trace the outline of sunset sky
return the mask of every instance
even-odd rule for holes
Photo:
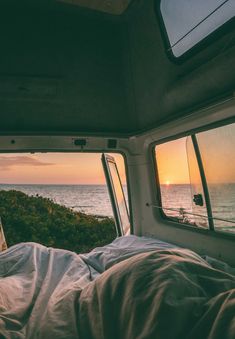
[[[105,180],[101,160],[101,153],[36,153],[34,154],[26,153],[16,154],[0,154],[0,183],[25,184],[105,184]],[[196,134],[201,154],[208,183],[235,183],[235,124],[232,124],[208,131]],[[162,184],[186,184],[190,183],[197,184],[201,181],[196,159],[192,145],[191,137],[179,139],[161,144],[156,146],[156,156],[160,182]],[[118,154],[112,154],[117,163],[122,181],[126,182],[125,175],[124,161],[122,155]]]
[[[26,153],[22,154],[0,154],[0,183],[29,184],[105,184],[105,180],[101,160],[101,154],[85,153],[39,153],[33,154]],[[125,181],[124,161],[122,156],[118,154],[111,154],[116,160],[122,180]]]
[[[157,146],[156,149],[156,156],[158,168],[159,178],[161,184],[180,184],[189,183],[189,177],[187,157],[186,148],[185,146],[186,138],[182,138],[174,141],[165,143]]]
[[[203,162],[204,169],[208,183],[235,183],[235,124],[231,124],[204,132],[198,133],[197,138]],[[196,184],[200,181],[200,176],[194,151],[192,144],[191,137],[185,137],[156,146],[156,156],[160,182],[162,184],[185,184],[189,183]]]

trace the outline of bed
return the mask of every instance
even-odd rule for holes
[[[235,283],[234,270],[225,264],[208,257],[203,258],[191,251],[154,239],[130,235],[116,239],[109,245],[95,249],[89,253],[79,255],[69,251],[50,248],[34,243],[23,243],[13,246],[0,254],[0,338],[58,338],[106,339],[118,338],[122,339],[165,338],[235,338]]]

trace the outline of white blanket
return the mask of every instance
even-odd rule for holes
[[[234,316],[234,295],[235,281],[233,276],[213,268],[197,255],[187,250],[179,249],[172,245],[153,239],[129,236],[116,239],[112,244],[94,250],[89,253],[81,255],[68,251],[49,248],[33,243],[21,243],[0,254],[0,338],[40,338],[65,339],[80,338],[84,339],[95,338],[99,339],[126,338],[130,339],[155,338],[186,338],[182,333],[189,335],[193,338],[204,338],[197,333],[221,333],[221,323],[226,329],[224,338],[233,338],[235,333]],[[222,319],[213,323],[213,318]],[[212,322],[214,332],[210,332]],[[218,335],[211,338],[220,338]]]
[[[73,338],[77,333],[76,309],[78,304],[78,299],[81,291],[91,279],[93,269],[88,267],[79,256],[72,252],[47,248],[38,244],[32,243],[23,243],[12,247],[6,251],[0,254],[0,334],[5,338],[47,338],[49,334],[56,336],[53,338]]]

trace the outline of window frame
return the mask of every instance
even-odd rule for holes
[[[115,160],[110,154],[104,153],[102,153],[101,159],[108,189],[115,221],[117,234],[118,236],[122,236],[129,235],[130,233],[131,226],[130,221],[130,214],[129,214],[126,200],[122,183],[117,165]],[[129,223],[128,231],[127,229],[126,232],[122,224],[122,217],[121,215],[118,201],[114,182],[113,180],[113,176],[110,169],[110,164],[113,164],[115,169],[120,186],[123,198],[125,209]]]
[[[167,32],[161,10],[161,0],[154,0],[154,6],[155,14],[157,17],[161,35],[165,48],[165,52],[170,60],[172,62],[176,64],[180,64],[186,61],[203,50],[210,46],[219,39],[227,34],[233,30],[235,30],[235,17],[230,19],[211,33],[201,40],[188,50],[178,57],[174,55]]]
[[[177,219],[166,215],[162,203],[162,196],[159,177],[157,161],[156,150],[157,145],[160,145],[170,141],[173,141],[185,137],[195,135],[198,133],[207,131],[235,123],[235,115],[234,117],[219,121],[194,129],[189,130],[182,133],[176,134],[166,138],[160,140],[151,144],[151,155],[153,160],[153,164],[155,177],[155,193],[156,201],[159,207],[158,210],[161,218],[168,222],[170,226],[178,228],[190,230],[201,233],[206,234],[217,237],[222,237],[226,239],[235,240],[235,233],[223,231],[219,231],[214,228],[209,228],[209,221],[207,213],[208,228],[204,228],[192,225],[193,224],[183,223],[177,222]],[[203,175],[199,169],[201,177]]]

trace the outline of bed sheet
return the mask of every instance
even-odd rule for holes
[[[141,253],[114,265],[95,280],[85,287],[81,293],[79,300],[79,339],[151,339],[155,338],[162,339],[222,339],[235,339],[235,276],[212,267],[198,255],[186,249],[175,248],[154,250],[150,252]]]
[[[10,248],[0,254],[0,338],[25,338],[29,339],[42,338],[71,339],[75,338],[88,339],[109,339],[118,338],[122,339],[163,338],[203,338],[204,333],[211,338],[222,338],[217,335],[223,333],[223,338],[235,339],[235,279],[231,271],[223,272],[221,263],[209,258],[203,259],[196,253],[156,239],[131,235],[115,239],[111,244],[95,249],[89,253],[79,255],[65,250],[49,248],[33,243],[21,243]]]

